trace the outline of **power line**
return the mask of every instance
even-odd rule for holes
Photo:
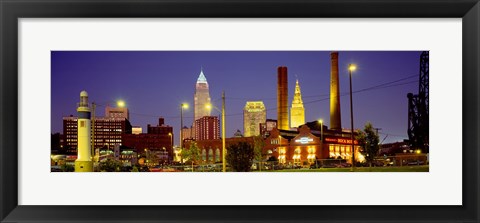
[[[399,86],[418,82],[418,80],[400,83],[399,82],[410,79],[419,75],[412,75],[400,79],[388,82],[373,86],[354,91],[351,93],[358,93],[375,90]],[[329,97],[323,98],[306,102],[303,104],[311,104],[331,99]],[[143,116],[148,117],[160,117],[159,115],[145,114],[130,112],[131,115]],[[232,97],[226,97],[226,99],[231,100],[249,100],[252,98]],[[162,117],[172,119],[177,119],[181,116],[160,116]],[[329,94],[323,94],[321,95],[315,95],[305,96],[305,97],[310,97],[329,96]],[[226,116],[234,116],[243,115],[243,113],[236,113],[232,114],[226,114]],[[267,108],[266,111],[273,111],[277,110],[276,106],[275,108]],[[256,99],[259,100],[273,100],[277,98],[264,98],[262,99]],[[341,97],[345,96],[349,94],[348,91],[340,94]],[[218,98],[212,101],[217,101],[222,98]],[[189,117],[183,117],[186,118],[193,118],[193,116]],[[101,104],[96,104],[101,106]],[[102,105],[105,106],[107,105]]]

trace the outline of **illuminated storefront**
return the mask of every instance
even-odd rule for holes
[[[326,129],[322,138],[320,132],[312,131],[308,126],[304,125],[299,128],[298,131],[288,131],[275,129],[271,131],[271,135],[265,139],[265,144],[264,153],[277,158],[279,163],[285,164],[304,165],[315,163],[316,160],[327,159],[343,159],[351,162],[352,151],[351,146],[351,140],[349,137],[350,133],[346,132],[337,132]],[[359,152],[359,146],[355,147],[357,161],[362,161],[363,157]],[[358,145],[358,143],[355,139],[353,144]]]

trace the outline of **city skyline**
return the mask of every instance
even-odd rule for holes
[[[89,93],[91,102],[97,103],[96,117],[101,116],[106,104],[114,105],[116,100],[124,100],[130,113],[130,121],[133,126],[141,126],[144,130],[148,124],[154,124],[160,116],[165,118],[165,124],[174,127],[175,144],[178,145],[180,122],[180,103],[188,103],[191,107],[184,111],[184,125],[189,127],[193,122],[193,113],[195,83],[202,69],[209,84],[212,105],[221,108],[221,92],[225,89],[226,99],[226,136],[231,138],[238,128],[243,132],[243,107],[247,101],[263,101],[267,109],[267,119],[277,119],[276,102],[277,66],[288,66],[288,106],[292,102],[296,78],[300,83],[305,109],[306,122],[323,119],[325,125],[329,126],[330,51],[95,51],[52,51],[52,133],[62,132],[62,116],[76,115],[76,104],[78,100],[78,92],[85,90]],[[355,63],[358,68],[353,75],[353,89],[354,93],[355,129],[361,129],[368,120],[376,127],[380,128],[380,139],[389,142],[401,141],[407,138],[408,105],[407,93],[418,93],[418,83],[420,56],[421,51],[381,51],[349,52],[339,51],[339,68],[342,118],[343,128],[349,129],[348,64]],[[218,116],[219,112],[213,109],[211,115]],[[86,81],[77,81],[79,76]]]

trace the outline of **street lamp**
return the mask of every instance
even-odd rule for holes
[[[323,144],[323,119],[319,119],[318,122],[320,123],[321,127],[321,140]]]
[[[171,144],[171,148],[172,154],[171,152],[172,156],[172,163],[174,159],[173,146],[173,136],[171,132],[168,133],[168,134],[170,137]]]
[[[219,109],[209,104],[206,105],[206,109],[212,110],[210,109],[214,108],[217,109],[220,113],[221,111],[222,118],[222,168],[223,172],[226,172],[226,145],[225,140],[226,136],[225,129],[225,93],[223,90],[222,95],[222,110],[220,111]]]
[[[183,111],[184,109],[188,109],[188,104],[186,103],[182,103],[180,104],[181,116],[180,133],[180,150],[183,150]]]
[[[350,89],[350,102],[351,128],[351,139],[352,157],[352,167],[351,171],[354,171],[355,165],[355,158],[354,139],[354,129],[353,110],[353,106],[352,87],[352,72],[356,70],[356,65],[352,64],[349,64],[348,70],[349,70]]]
[[[125,102],[122,100],[118,100],[117,102],[117,106],[121,108],[125,107]]]

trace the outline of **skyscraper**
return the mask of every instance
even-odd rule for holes
[[[195,131],[196,125],[196,120],[197,120],[205,116],[210,116],[210,109],[207,108],[207,105],[211,103],[211,99],[209,93],[209,86],[206,78],[203,72],[202,68],[201,71],[197,80],[195,88],[194,101],[194,121],[193,125],[195,134],[195,139],[197,139],[196,130]]]
[[[295,90],[291,108],[290,113],[290,128],[296,128],[301,125],[305,124],[305,110],[303,104],[299,83],[297,78],[296,83]]]
[[[244,136],[247,137],[260,135],[260,123],[265,123],[266,119],[266,110],[263,101],[247,101],[245,106],[244,109]]]

